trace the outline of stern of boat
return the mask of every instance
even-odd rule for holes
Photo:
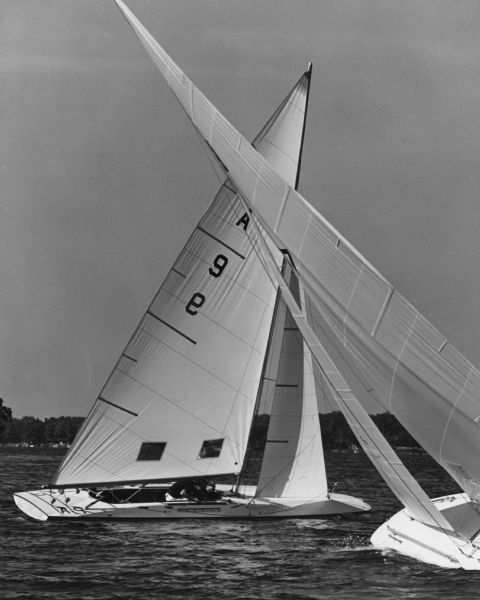
[[[463,535],[425,524],[411,517],[404,508],[380,526],[371,537],[371,542],[374,547],[382,551],[393,552],[430,564],[444,568],[472,570],[480,570],[480,514],[475,505],[466,494],[456,494],[433,499],[433,503],[447,518],[451,523],[455,523]]]
[[[43,521],[54,518],[75,518],[102,514],[112,510],[112,506],[104,502],[99,501],[89,490],[80,489],[62,490],[42,489],[31,491],[14,493],[13,496],[16,506],[28,517],[34,520]]]

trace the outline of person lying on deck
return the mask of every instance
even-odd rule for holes
[[[195,480],[177,481],[171,486],[166,494],[166,501],[177,500],[187,500],[193,502],[199,502],[218,499],[221,497],[221,493],[216,491],[214,483],[210,481],[208,482],[204,479]]]

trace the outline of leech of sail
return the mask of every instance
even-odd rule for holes
[[[245,260],[245,256],[244,256],[236,250],[227,244],[222,240],[212,234],[200,226],[196,228],[201,231],[205,234],[213,239],[225,247],[238,256],[243,260]]]
[[[310,62],[307,69],[306,74],[305,72],[306,77],[307,85],[305,105],[305,117],[303,123],[302,133],[301,137],[299,154],[297,172],[295,180],[294,189],[298,190],[300,174],[302,163],[302,158],[303,150],[306,128],[306,117],[308,109],[308,105],[310,92],[310,88],[312,69],[312,63]]]
[[[99,400],[116,408],[123,411],[136,417],[138,417],[138,413],[136,413],[130,410],[120,406],[104,398],[99,396],[98,399]]]
[[[147,310],[147,314],[149,315],[161,323],[177,333],[179,335],[191,342],[192,344],[196,344],[197,342],[176,328],[153,313],[149,310]]]

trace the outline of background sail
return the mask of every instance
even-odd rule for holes
[[[260,475],[256,492],[256,497],[294,497],[311,498],[326,497],[328,491],[318,410],[318,394],[324,392],[317,387],[314,375],[312,356],[284,302],[280,301],[274,318],[273,333],[262,385],[262,394],[260,402],[260,413],[264,407],[270,415],[265,448]],[[303,295],[296,277],[288,265],[284,275],[299,305],[304,305]]]
[[[294,87],[277,109],[255,139],[252,144],[260,153],[292,187],[297,188],[300,174],[302,151],[306,121],[306,116],[312,68],[311,62],[308,69],[302,76]]]
[[[317,325],[320,335],[330,336],[333,344],[355,368],[358,380],[370,396],[393,413],[407,429],[440,464],[444,466],[471,498],[480,498],[480,462],[476,459],[480,453],[480,373],[410,304],[304,199],[284,181],[271,165],[253,148],[199,91],[120,0],[115,0],[197,128],[215,151],[236,187],[255,210],[263,226],[279,245],[288,249],[294,258],[307,291],[315,305],[319,316]],[[354,393],[357,382],[347,380]]]
[[[276,287],[268,278],[256,253],[256,234],[249,225],[249,216],[227,182],[220,190],[178,258],[127,346],[55,477],[54,485],[92,484],[142,481],[222,474],[238,472],[241,467],[255,403],[276,296]],[[274,163],[279,159],[278,169],[291,162],[297,167],[299,155],[294,160],[290,146],[299,150],[306,105],[306,73],[293,88],[263,131],[268,140],[258,135],[256,142]],[[285,172],[294,185],[296,169]]]

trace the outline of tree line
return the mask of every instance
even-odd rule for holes
[[[0,397],[0,443],[16,443],[37,445],[48,444],[71,444],[78,430],[84,419],[80,417],[64,416],[41,419],[30,416],[19,418],[13,418],[11,409],[3,405],[3,401]],[[358,447],[358,443],[341,412],[340,411],[319,414],[324,448],[329,449],[346,449]],[[374,422],[393,447],[397,448],[401,447],[418,448],[418,444],[391,413],[380,413],[372,416]],[[269,414],[260,414],[255,417],[252,425],[250,444],[254,451],[262,450],[266,441],[269,419]]]
[[[325,449],[350,449],[358,447],[358,442],[340,410],[329,413],[319,414],[323,445]],[[372,419],[381,432],[394,448],[421,448],[416,441],[391,413],[380,413],[375,415],[371,415]],[[269,418],[269,414],[261,414],[256,416],[253,422],[250,441],[253,450],[263,450],[267,436]]]
[[[84,419],[81,417],[64,416],[47,418],[43,420],[30,416],[26,416],[21,418],[13,418],[4,424],[0,432],[0,443],[15,443],[39,445],[48,444],[71,444],[78,430]]]

